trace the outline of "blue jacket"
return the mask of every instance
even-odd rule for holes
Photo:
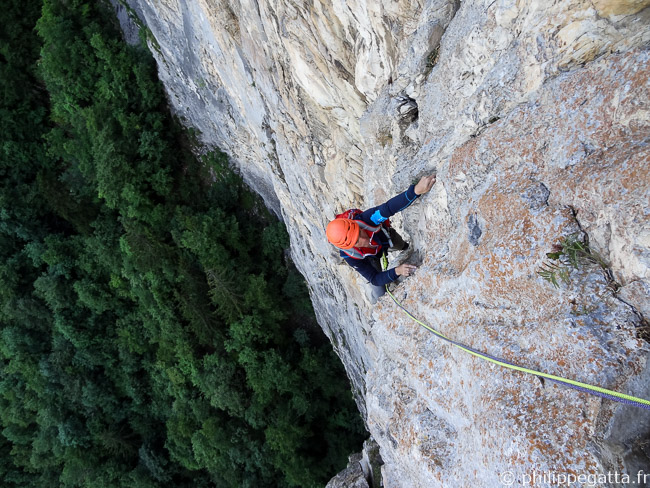
[[[383,232],[379,231],[374,234],[372,242],[380,245],[376,255],[360,259],[352,258],[342,251],[340,251],[340,255],[344,258],[346,262],[356,270],[373,285],[382,286],[396,280],[398,276],[393,268],[386,271],[380,271],[380,266],[377,260],[388,250],[389,244],[388,238]],[[354,220],[360,220],[370,225],[375,226],[380,225],[395,214],[405,209],[418,198],[414,190],[414,185],[411,185],[407,191],[396,196],[381,205],[366,210],[357,216]],[[375,260],[376,266],[370,261]]]

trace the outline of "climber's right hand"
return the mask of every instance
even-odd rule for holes
[[[423,176],[415,186],[414,190],[417,195],[422,195],[430,191],[432,187],[436,181],[436,174],[434,173],[428,176]]]
[[[395,268],[395,271],[398,276],[403,276],[407,277],[411,275],[417,268],[418,267],[413,265],[407,264],[401,264]]]

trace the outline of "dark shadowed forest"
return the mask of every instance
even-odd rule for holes
[[[98,2],[79,0],[6,0],[0,13],[0,288],[0,475],[3,487],[206,487],[321,486],[346,464],[348,453],[358,450],[365,434],[343,369],[315,322],[305,283],[285,255],[290,241],[282,223],[271,216],[217,151],[197,159],[193,138],[171,116],[148,49],[124,44],[112,12]]]

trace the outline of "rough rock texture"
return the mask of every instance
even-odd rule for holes
[[[357,453],[350,456],[348,466],[331,480],[326,486],[326,488],[380,488],[381,484],[381,470],[383,462],[379,453],[379,446],[373,439],[364,442],[362,453]]]
[[[369,488],[369,485],[364,475],[361,465],[361,454],[355,454],[350,456],[348,465],[346,469],[337,474],[326,486],[325,488]]]
[[[421,266],[414,276],[394,288],[396,296],[411,312],[446,335],[484,351],[533,368],[650,399],[649,347],[638,335],[650,314],[650,52],[650,0],[435,0],[311,2],[228,0],[132,0],[132,5],[156,38],[156,55],[174,110],[201,131],[204,143],[225,148],[248,182],[285,221],[291,236],[293,258],[309,283],[318,318],[346,367],[369,430],[380,446],[384,487],[502,486],[502,474],[512,472],[517,487],[532,473],[591,474],[650,472],[647,443],[650,432],[650,412],[617,404],[493,366],[445,344],[410,320],[386,296],[373,308],[365,301],[362,280],[325,241],[324,227],[329,218],[345,208],[375,205],[401,190],[419,176],[435,169],[439,178],[434,190],[393,221],[418,251],[411,258]],[[612,276],[620,285],[617,296],[599,268],[587,265],[571,272],[571,282],[557,289],[536,274],[555,243],[575,232],[586,232],[591,246],[611,265]]]

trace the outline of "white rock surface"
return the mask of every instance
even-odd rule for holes
[[[593,474],[650,472],[641,444],[650,432],[650,412],[613,403],[485,363],[442,342],[406,317],[386,296],[375,308],[365,301],[362,278],[340,260],[323,235],[327,221],[345,208],[376,205],[409,185],[416,177],[436,169],[439,181],[431,192],[393,221],[417,250],[418,272],[395,289],[396,295],[414,315],[447,335],[476,348],[546,372],[649,398],[648,345],[637,333],[650,313],[650,107],[649,0],[408,0],[308,2],[233,0],[132,0],[132,5],[157,39],[160,74],[176,112],[201,131],[203,142],[226,149],[248,182],[285,221],[290,232],[293,258],[309,283],[318,318],[345,365],[367,426],[380,446],[386,487],[502,486],[502,475],[510,471],[519,487],[534,473]],[[598,269],[585,267],[571,273],[572,283],[556,289],[536,274],[559,239],[580,229],[589,234],[591,244],[609,263],[621,288],[616,298]]]

